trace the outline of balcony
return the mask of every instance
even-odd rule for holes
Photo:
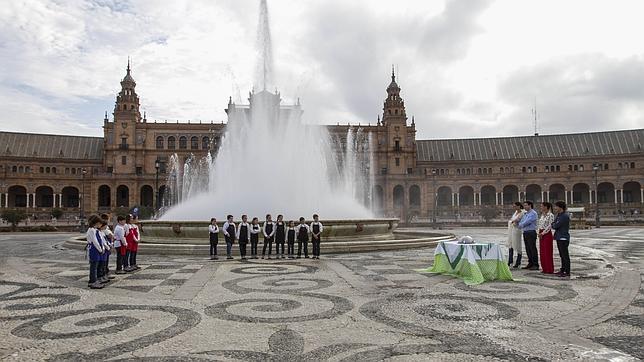
[[[127,144],[119,144],[119,149],[122,150],[127,150],[129,149],[129,145]]]

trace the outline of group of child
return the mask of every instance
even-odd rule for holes
[[[94,289],[101,289],[115,277],[110,273],[109,266],[109,257],[112,253],[116,253],[116,269],[115,274],[122,274],[132,272],[139,269],[136,259],[140,237],[139,229],[136,222],[136,216],[129,215],[125,217],[119,215],[113,233],[110,229],[109,224],[109,216],[106,214],[94,215],[89,217],[88,222],[89,227],[86,234],[87,246],[87,256],[89,260],[89,278],[88,287]]]
[[[254,217],[249,224],[247,215],[242,215],[242,220],[237,226],[233,221],[233,215],[227,215],[227,220],[223,225],[223,234],[225,238],[226,245],[227,259],[232,259],[232,247],[235,241],[238,241],[241,260],[247,260],[247,244],[250,243],[250,259],[258,259],[258,253],[259,233],[263,235],[263,245],[261,259],[272,259],[273,242],[275,244],[275,259],[289,258],[290,259],[301,258],[303,248],[305,258],[309,258],[308,245],[310,233],[313,248],[312,259],[319,259],[320,251],[321,234],[324,230],[317,214],[313,214],[313,221],[309,226],[305,222],[304,216],[299,218],[299,223],[297,227],[292,220],[287,223],[283,220],[283,215],[278,215],[276,223],[272,221],[272,216],[267,214],[264,224],[260,227],[258,218]],[[210,246],[210,260],[218,260],[217,249],[219,234],[219,229],[216,218],[212,218],[209,226]],[[294,248],[296,241],[298,246],[296,257]],[[288,247],[285,255],[285,243]],[[268,256],[266,253],[268,248]]]

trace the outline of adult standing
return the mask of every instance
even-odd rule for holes
[[[552,204],[548,202],[543,202],[541,205],[541,214],[538,223],[539,251],[541,262],[542,272],[548,274],[554,274],[553,251],[553,236],[551,232],[552,224],[555,218],[552,212]]]
[[[525,213],[522,218],[517,224],[523,233],[523,237],[528,259],[528,264],[522,269],[539,270],[538,256],[536,244],[537,236],[537,224],[538,216],[536,212],[533,208],[533,201],[525,201],[524,204]]]
[[[514,213],[508,222],[508,229],[507,246],[509,249],[508,266],[512,266],[514,253],[516,253],[516,262],[513,268],[518,268],[521,263],[522,253],[522,249],[521,230],[516,224],[523,216],[525,212],[523,206],[521,202],[515,202],[513,205],[514,209]]]
[[[570,216],[566,211],[567,207],[565,201],[557,201],[554,206],[554,210],[556,214],[555,219],[552,225],[552,229],[555,230],[554,238],[556,241],[561,260],[561,267],[560,272],[556,274],[560,277],[570,277],[570,260],[568,248],[570,241],[569,227],[570,225]]]

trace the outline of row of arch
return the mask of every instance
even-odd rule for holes
[[[36,188],[34,193],[28,193],[25,186],[15,185],[8,188],[6,194],[2,196],[2,201],[0,207],[26,207],[49,208],[53,207],[76,208],[80,206],[80,201],[81,197],[79,189],[73,186],[64,187],[59,194],[55,194],[53,188],[49,186],[40,186]],[[116,187],[115,200],[115,206],[122,207],[131,207],[130,190],[128,186],[124,185],[120,185]],[[107,185],[100,185],[97,191],[98,208],[107,207],[112,207],[112,188]],[[140,191],[140,199],[138,205],[149,207],[153,207],[154,201],[154,188],[149,185],[142,185]],[[162,198],[165,191],[165,186],[159,187],[159,197]]]
[[[201,149],[206,150],[210,149],[210,145],[211,141],[210,137],[204,136],[200,138],[196,136],[191,136],[189,140],[187,136],[180,136],[178,139],[178,149],[187,149],[196,150]],[[177,149],[177,138],[173,136],[166,137],[167,139],[162,136],[157,136],[155,143],[156,149]],[[218,139],[215,137],[214,142],[216,143]]]
[[[608,182],[598,183],[597,192],[586,183],[575,183],[571,190],[567,190],[563,184],[556,183],[551,185],[546,189],[536,184],[528,185],[524,191],[520,191],[517,185],[507,185],[498,191],[495,186],[489,185],[482,186],[478,195],[472,186],[461,186],[457,191],[449,186],[441,186],[436,189],[436,206],[471,205],[510,205],[517,201],[530,200],[535,202],[565,200],[571,204],[608,203],[622,202],[627,203],[642,203],[641,186],[639,182],[631,181],[625,183],[618,194],[613,183]],[[411,185],[407,190],[401,185],[395,185],[392,190],[393,207],[399,209],[404,207],[421,208],[421,188],[417,185]],[[375,185],[373,191],[374,208],[382,210],[384,203],[384,191],[380,185]]]

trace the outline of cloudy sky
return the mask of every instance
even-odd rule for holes
[[[305,121],[312,123],[374,123],[381,110],[392,63],[396,66],[408,115],[416,118],[419,138],[474,137],[532,134],[532,109],[536,100],[539,117],[538,130],[541,134],[635,128],[644,127],[644,1],[534,0],[383,1],[379,0],[269,0],[276,83],[286,103],[299,97],[305,109]],[[253,84],[259,0],[187,0],[170,2],[155,0],[72,0],[42,1],[27,0],[6,2],[0,9],[0,130],[91,135],[100,136],[104,111],[112,112],[120,79],[124,76],[127,57],[131,56],[137,90],[149,120],[225,120],[224,110],[230,95],[236,102],[244,102]]]

